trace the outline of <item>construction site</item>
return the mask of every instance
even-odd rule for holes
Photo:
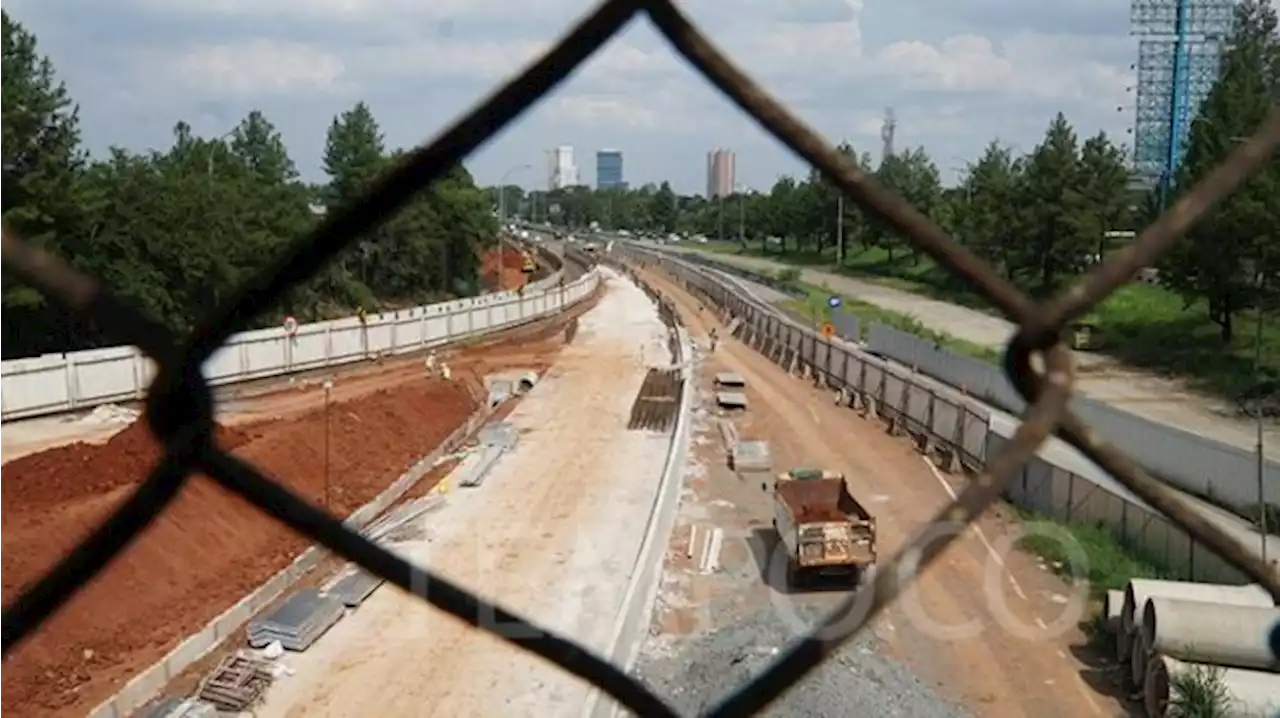
[[[568,251],[573,278],[599,285],[565,310],[422,351],[218,388],[218,443],[396,556],[433,573],[411,594],[309,542],[204,477],[193,477],[176,502],[107,571],[6,659],[2,688],[15,714],[60,716],[371,715],[611,715],[615,705],[600,690],[508,643],[519,629],[487,614],[461,620],[423,604],[433,580],[461,586],[614,663],[691,715],[761,670],[785,647],[876,575],[877,557],[893,555],[969,482],[970,474],[942,440],[881,406],[835,391],[793,349],[761,339],[691,268],[624,251],[602,261]],[[1071,716],[1168,715],[1178,680],[1202,664],[1218,666],[1240,710],[1270,710],[1280,676],[1263,637],[1280,613],[1259,587],[1136,580],[1097,609],[1089,587],[1015,546],[1022,527],[1018,514],[1003,504],[966,530],[896,603],[775,705],[778,714],[1031,717],[1051,709]],[[4,425],[3,590],[6,603],[63,555],[137,485],[161,454],[134,405],[102,404],[89,410]],[[828,558],[814,570],[857,568],[832,585],[797,580],[796,565],[815,549]],[[1095,608],[1114,642],[1102,652],[1085,616]],[[525,260],[513,252],[502,260],[513,286]],[[497,254],[484,265],[496,277]]]
[[[428,368],[425,356],[409,356],[355,365],[338,372],[229,386],[219,396],[218,443],[317,505],[344,517],[370,501],[486,406],[493,377],[546,373],[567,344],[568,329],[595,303],[591,300],[563,314],[461,346],[432,351],[430,363],[448,367],[449,379]],[[6,662],[2,684],[9,706],[24,706],[30,715],[82,715],[249,592],[289,565],[309,544],[287,528],[205,478],[195,476],[172,507],[96,581]],[[38,419],[4,426],[3,597],[6,603],[103,520],[154,466],[161,452],[134,407],[105,406],[81,416]],[[435,471],[414,487],[415,494],[426,493],[442,471]]]

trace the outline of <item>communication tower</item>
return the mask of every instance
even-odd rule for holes
[[[894,141],[896,129],[896,122],[895,111],[891,106],[885,109],[885,115],[881,130],[882,146],[882,162],[890,157],[894,156]]]
[[[1133,156],[1135,173],[1158,187],[1163,203],[1182,158],[1190,125],[1220,72],[1222,52],[1234,25],[1234,0],[1131,0],[1130,13],[1131,34],[1140,38],[1138,52]]]

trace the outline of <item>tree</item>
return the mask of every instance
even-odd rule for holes
[[[662,232],[668,233],[675,232],[677,227],[677,198],[669,183],[664,181],[653,195],[650,206],[650,213],[653,219],[653,227]]]
[[[277,255],[315,222],[312,206],[332,207],[355,198],[389,162],[374,116],[362,102],[333,120],[324,157],[331,181],[322,186],[302,182],[284,139],[263,112],[251,111],[226,140],[202,138],[185,122],[176,122],[170,148],[140,153],[116,147],[92,163],[80,146],[75,106],[55,76],[51,62],[37,53],[35,38],[5,13],[3,82],[4,220],[22,235],[99,279],[116,295],[176,332],[187,331],[201,314],[224,299],[268,258]],[[284,311],[305,320],[350,314],[357,303],[369,308],[404,306],[477,291],[477,250],[493,243],[497,228],[487,199],[460,165],[418,195],[402,213],[361,240],[353,254],[362,260],[355,273],[350,253],[289,294],[283,306],[263,312],[256,326],[277,325]],[[90,325],[80,323],[14,280],[3,283],[5,357],[94,347],[110,340]]]
[[[39,54],[36,38],[11,18],[7,11],[1,11],[3,28],[2,106],[3,118],[3,188],[2,213],[5,224],[29,241],[65,258],[73,259],[84,249],[81,186],[85,157],[79,146],[78,109],[57,77],[52,61]],[[2,300],[6,319],[19,319],[10,312],[18,312],[24,319],[5,323],[5,343],[48,345],[44,335],[62,341],[73,341],[78,328],[73,320],[60,310],[48,307],[40,293],[7,277],[3,283]],[[56,323],[60,330],[19,336],[9,332]]]
[[[1277,243],[1280,220],[1280,168],[1273,161],[1198,222],[1161,264],[1161,279],[1181,294],[1188,305],[1203,299],[1209,318],[1220,327],[1221,341],[1230,342],[1234,335],[1234,316],[1263,302],[1265,295],[1280,291],[1280,252]],[[1186,156],[1177,177],[1176,190],[1184,193],[1222,161],[1240,138],[1250,135],[1280,98],[1280,45],[1276,13],[1269,0],[1245,0],[1236,6],[1236,30],[1224,58],[1222,74],[1208,95],[1190,129]]]

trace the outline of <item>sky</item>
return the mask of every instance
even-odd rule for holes
[[[83,134],[89,149],[100,156],[112,144],[139,151],[170,146],[174,124],[182,119],[210,138],[228,132],[251,110],[260,109],[282,132],[305,179],[321,182],[325,131],[334,116],[362,100],[370,105],[390,147],[421,144],[546,49],[593,4],[585,0],[114,0],[7,0],[5,10],[35,34],[81,108]],[[1104,130],[1120,143],[1129,143],[1137,40],[1128,35],[1128,2],[1116,0],[681,0],[680,6],[737,64],[832,142],[846,140],[879,160],[884,109],[895,109],[897,149],[922,146],[933,155],[948,185],[993,140],[1030,152],[1055,114],[1062,110],[1082,136]],[[549,148],[572,146],[582,182],[595,183],[595,151],[608,147],[623,150],[625,179],[633,185],[668,180],[679,193],[705,192],[706,152],[724,146],[736,152],[737,184],[766,190],[780,174],[804,174],[806,167],[681,60],[647,19],[641,15],[560,86],[474,154],[466,163],[479,183],[546,187]]]

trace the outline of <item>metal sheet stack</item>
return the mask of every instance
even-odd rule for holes
[[[1213,690],[1195,690],[1198,695],[1218,694],[1215,716],[1280,716],[1280,610],[1266,591],[1257,585],[1236,586],[1141,579],[1133,579],[1122,592],[1109,592],[1107,599],[1107,622],[1115,632],[1117,657],[1127,686],[1141,691],[1145,713],[1152,718],[1168,716],[1180,699],[1190,700],[1182,689],[1197,685]]]
[[[362,604],[383,582],[382,578],[359,569],[356,569],[341,577],[323,592],[328,597],[335,598],[348,608],[355,608]]]
[[[249,646],[256,648],[262,648],[277,640],[284,648],[293,651],[305,651],[344,615],[345,609],[341,600],[321,594],[316,588],[306,588],[298,591],[275,610],[266,616],[250,622],[248,632]]]

